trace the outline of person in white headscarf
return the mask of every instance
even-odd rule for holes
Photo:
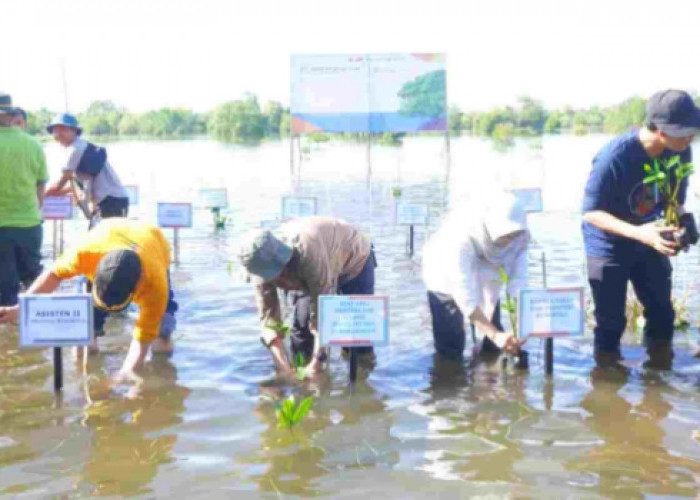
[[[499,296],[503,286],[499,270],[504,270],[508,277],[508,293],[516,298],[519,289],[527,285],[527,247],[530,235],[523,205],[510,193],[500,190],[481,203],[470,200],[461,200],[450,210],[439,229],[426,245],[423,256],[423,277],[427,290],[432,319],[434,341],[437,352],[448,357],[460,358],[463,354],[465,343],[465,321],[469,322],[498,348],[510,354],[517,354],[522,344],[510,333],[505,333],[500,323]]]

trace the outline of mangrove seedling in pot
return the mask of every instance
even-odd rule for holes
[[[654,159],[652,165],[646,163],[643,167],[646,175],[643,182],[655,186],[656,193],[663,205],[664,221],[665,225],[681,228],[672,235],[668,235],[667,238],[676,241],[680,248],[684,249],[698,241],[698,234],[692,214],[680,214],[679,194],[683,181],[695,171],[692,163],[682,163],[679,154],[667,159]]]
[[[503,266],[499,268],[500,279],[505,289],[505,301],[503,304],[503,308],[507,311],[513,335],[517,340],[518,337],[518,315],[517,300],[510,295],[508,288],[510,280],[508,275]],[[516,356],[516,367],[520,369],[529,369],[529,360],[527,351],[521,349],[520,353]]]

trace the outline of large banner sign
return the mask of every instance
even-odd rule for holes
[[[291,59],[291,98],[292,132],[296,134],[315,132],[400,132],[443,131],[447,129],[446,85],[445,54],[427,54],[293,55]]]

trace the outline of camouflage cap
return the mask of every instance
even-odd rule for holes
[[[290,260],[293,252],[292,248],[277,238],[268,230],[256,231],[250,234],[241,247],[239,254],[239,258],[243,266],[252,274],[260,277],[264,280],[270,280],[276,278]]]

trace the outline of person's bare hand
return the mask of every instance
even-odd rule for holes
[[[661,254],[669,256],[675,256],[678,251],[678,244],[674,241],[669,241],[662,236],[667,233],[672,233],[679,228],[672,226],[661,226],[656,222],[652,222],[637,227],[637,239],[642,243],[654,249]]]
[[[15,323],[18,321],[19,313],[19,306],[10,306],[8,307],[0,307],[0,323]]]
[[[323,368],[323,363],[315,357],[305,368],[304,371],[305,378],[309,378],[309,379],[313,378],[322,372]]]
[[[524,344],[524,340],[522,341],[518,340],[516,337],[509,333],[503,332],[499,332],[492,336],[493,343],[502,350],[508,354],[514,355],[519,353],[522,345]]]

